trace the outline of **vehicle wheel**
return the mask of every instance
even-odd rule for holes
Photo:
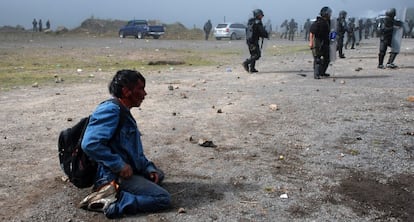
[[[123,32],[120,32],[119,35],[120,38],[125,38],[125,37]]]
[[[236,33],[232,33],[230,37],[230,40],[236,40],[237,38],[237,37]]]
[[[159,39],[161,37],[157,35],[154,35],[153,38],[155,39]]]
[[[142,33],[140,32],[138,32],[136,36],[137,39],[142,39],[143,37]]]
[[[221,40],[221,38],[220,37],[216,37],[216,40]]]

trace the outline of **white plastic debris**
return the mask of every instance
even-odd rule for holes
[[[279,198],[284,199],[288,199],[288,195],[287,194],[283,194],[279,196],[281,197]]]

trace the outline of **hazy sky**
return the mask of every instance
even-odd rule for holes
[[[53,30],[58,26],[64,26],[70,29],[78,27],[86,19],[92,17],[103,19],[118,19],[122,20],[139,19],[154,19],[168,24],[176,22],[180,22],[189,28],[194,26],[201,27],[207,19],[211,19],[213,25],[225,21],[241,22],[245,23],[250,16],[253,9],[260,8],[264,11],[265,16],[264,21],[271,20],[273,25],[279,25],[284,20],[293,18],[301,24],[307,18],[314,18],[323,6],[328,6],[332,8],[336,17],[340,10],[347,10],[348,16],[357,17],[374,17],[390,7],[394,7],[400,10],[404,7],[414,7],[414,0],[252,0],[248,1],[242,0],[152,0],[145,1],[137,0],[18,0],[0,0],[0,26],[8,25],[13,26],[20,25],[26,28],[31,28],[32,19],[42,19],[44,25],[49,18]]]

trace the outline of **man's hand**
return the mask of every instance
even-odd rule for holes
[[[309,38],[309,45],[310,49],[313,49],[314,47],[314,34],[311,32],[310,31]]]
[[[125,165],[121,171],[119,172],[119,176],[125,179],[126,179],[130,178],[133,174],[133,171],[130,165],[129,164],[125,164]]]
[[[155,183],[158,184],[159,182],[159,177],[158,173],[154,172],[151,172],[149,175],[150,180]]]

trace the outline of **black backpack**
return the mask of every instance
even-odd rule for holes
[[[89,158],[83,151],[81,147],[81,143],[87,126],[89,122],[89,117],[84,117],[74,126],[61,131],[59,135],[58,144],[58,149],[60,165],[65,174],[67,175],[70,182],[79,188],[86,188],[91,186],[94,184],[95,178],[97,171],[97,163]],[[120,120],[114,135],[118,133],[122,120],[124,109],[119,103],[118,99],[111,99],[111,101],[121,107],[121,111]]]
[[[255,19],[253,18],[251,19],[249,19],[247,24],[246,31],[246,40],[249,44],[251,42],[253,35],[253,31],[254,33],[253,27],[255,23]]]

